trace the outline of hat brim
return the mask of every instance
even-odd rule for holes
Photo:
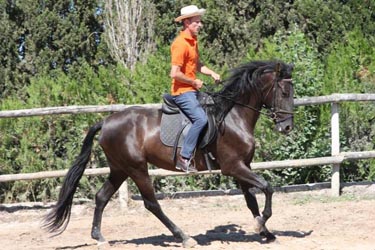
[[[197,11],[196,12],[184,15],[178,16],[180,17],[175,18],[175,22],[179,22],[183,20],[184,19],[196,16],[202,16],[205,12],[207,10],[203,9],[201,9]]]

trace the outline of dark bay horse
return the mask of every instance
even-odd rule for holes
[[[291,131],[293,127],[293,86],[291,77],[293,66],[280,61],[254,61],[235,68],[224,82],[224,86],[219,92],[210,93],[215,103],[214,110],[215,116],[218,121],[219,132],[215,140],[208,147],[216,159],[215,163],[221,170],[222,174],[236,178],[243,192],[247,205],[255,219],[255,229],[267,241],[273,241],[275,237],[266,227],[266,222],[272,215],[271,205],[273,190],[269,183],[252,171],[250,167],[255,148],[254,129],[260,114],[267,114],[274,121],[276,130],[285,134]],[[106,242],[101,232],[101,225],[103,210],[112,196],[126,179],[130,177],[138,187],[144,202],[144,206],[156,216],[172,233],[175,237],[182,241],[184,247],[190,247],[195,245],[196,241],[186,234],[167,217],[162,210],[155,196],[152,182],[148,173],[148,163],[168,170],[177,171],[171,158],[172,148],[163,145],[160,139],[160,125],[162,113],[161,108],[148,108],[133,106],[122,111],[111,115],[90,128],[84,140],[80,154],[66,175],[56,205],[45,218],[44,227],[51,232],[59,234],[65,230],[70,219],[73,196],[87,164],[91,153],[95,135],[100,130],[99,142],[106,156],[110,169],[110,173],[108,179],[96,195],[96,203],[91,234],[92,238],[102,242]],[[260,189],[265,195],[265,206],[261,215],[255,195],[248,190],[253,187]],[[201,150],[197,150],[195,157],[195,164],[199,171],[206,170]]]

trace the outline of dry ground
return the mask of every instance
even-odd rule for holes
[[[267,224],[270,231],[278,237],[274,243],[263,243],[260,237],[253,230],[254,223],[242,195],[192,198],[174,200],[170,199],[161,200],[160,203],[166,214],[178,225],[195,239],[198,243],[195,249],[215,250],[224,249],[254,249],[312,249],[343,250],[348,249],[375,250],[375,185],[364,185],[344,188],[341,198],[332,198],[329,190],[289,193],[275,193],[273,203],[273,215]],[[168,230],[150,213],[144,209],[142,201],[131,201],[127,210],[121,210],[118,203],[114,200],[108,204],[103,217],[102,231],[109,243],[99,246],[90,237],[90,233],[94,206],[92,203],[81,205],[74,205],[71,221],[67,229],[62,235],[52,238],[46,233],[40,229],[41,218],[49,211],[45,208],[38,208],[34,205],[25,209],[4,205],[0,206],[0,243],[1,249],[9,250],[36,249],[76,249],[80,250],[103,249],[182,249],[181,243],[175,241]],[[262,195],[257,195],[261,205],[264,200]]]

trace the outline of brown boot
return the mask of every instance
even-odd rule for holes
[[[191,172],[198,172],[198,170],[192,165],[191,165],[189,160],[185,159],[182,156],[178,156],[176,164],[176,169],[181,170],[188,173]]]

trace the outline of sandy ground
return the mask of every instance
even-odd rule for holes
[[[330,197],[330,190],[289,193],[275,193],[273,203],[273,215],[267,224],[269,230],[276,235],[277,241],[270,243],[264,243],[260,237],[253,231],[254,222],[242,196],[238,195],[179,199],[166,199],[160,201],[161,206],[169,217],[188,234],[192,236],[199,244],[193,249],[211,249],[215,250],[226,249],[289,249],[314,249],[343,250],[348,249],[375,250],[375,185],[364,185],[344,188],[342,197],[336,198]],[[158,249],[183,249],[181,242],[176,241],[168,230],[149,212],[143,206],[142,201],[130,201],[127,209],[121,210],[117,200],[112,200],[105,210],[102,227],[102,233],[109,243],[99,246],[90,236],[93,211],[94,207],[93,203],[73,206],[73,211],[70,223],[66,231],[59,236],[51,238],[47,233],[40,229],[41,218],[48,212],[47,208],[35,206],[22,208],[4,205],[0,206],[0,247],[5,250],[36,249],[77,249],[81,250],[102,249],[137,249],[141,250]],[[256,195],[261,205],[264,200],[263,195]]]

